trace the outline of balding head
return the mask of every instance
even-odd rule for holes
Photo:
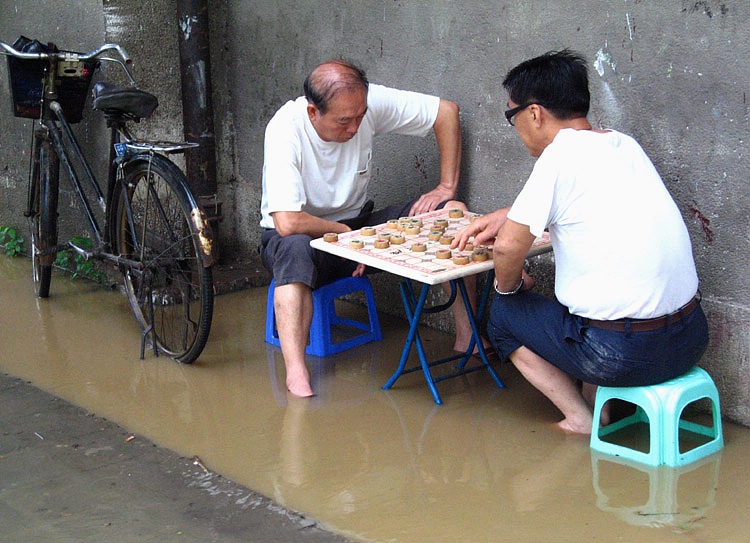
[[[332,60],[323,63],[316,67],[305,80],[303,87],[305,96],[309,103],[315,106],[321,113],[325,114],[332,99],[338,94],[364,91],[366,93],[368,86],[368,81],[363,70],[351,63],[343,60]]]

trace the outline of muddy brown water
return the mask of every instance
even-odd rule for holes
[[[507,388],[500,391],[484,371],[438,384],[445,405],[435,406],[420,372],[403,376],[389,392],[380,389],[396,366],[406,333],[403,320],[383,318],[384,340],[323,359],[309,358],[317,396],[309,401],[290,398],[285,394],[283,364],[279,350],[264,343],[266,288],[250,289],[218,297],[211,336],[205,354],[190,367],[149,353],[140,361],[138,332],[123,295],[55,275],[49,300],[34,298],[27,259],[0,257],[1,348],[0,371],[14,375],[187,457],[198,456],[208,468],[317,520],[321,525],[357,541],[402,542],[510,541],[747,542],[750,525],[747,457],[750,452],[750,430],[724,422],[726,448],[716,455],[682,468],[654,468],[620,463],[592,454],[586,438],[562,435],[551,427],[560,415],[507,364],[499,369]],[[430,352],[443,354],[451,345],[449,336],[426,329],[423,333]]]

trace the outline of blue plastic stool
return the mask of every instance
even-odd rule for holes
[[[607,401],[614,399],[624,400],[637,406],[635,413],[623,419],[592,431],[590,445],[593,450],[654,466],[664,465],[681,466],[692,462],[719,450],[723,447],[723,438],[718,390],[708,373],[696,366],[684,375],[657,385],[637,387],[598,387],[594,409],[594,422],[599,421],[602,408]],[[649,452],[644,452],[619,444],[603,440],[602,438],[626,427],[638,423],[649,423]],[[707,426],[681,419],[684,407],[700,399],[710,399],[714,426]],[[709,438],[706,442],[680,453],[680,430]]]
[[[305,350],[306,354],[317,356],[327,356],[373,341],[380,341],[382,337],[371,284],[366,276],[360,277],[346,277],[312,291],[313,311],[309,342]],[[342,317],[336,314],[335,299],[361,291],[365,295],[370,322],[363,322]],[[275,281],[272,280],[268,290],[265,341],[280,347],[278,334],[276,327],[274,307],[274,297]],[[334,343],[333,330],[335,326],[358,330],[358,334]]]

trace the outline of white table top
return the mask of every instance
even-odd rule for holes
[[[311,240],[311,246],[317,249],[430,285],[440,284],[450,280],[487,271],[493,268],[491,247],[483,246],[489,253],[489,258],[484,261],[473,261],[471,257],[472,251],[468,250],[463,251],[453,250],[452,257],[460,255],[469,256],[469,264],[455,264],[452,259],[439,259],[436,255],[439,249],[449,249],[449,244],[443,244],[438,240],[429,240],[429,234],[436,220],[443,219],[449,221],[444,236],[451,236],[469,224],[470,219],[478,214],[469,213],[460,218],[449,218],[449,210],[439,210],[408,218],[422,220],[419,234],[408,234],[387,223],[375,226],[375,235],[363,235],[363,229],[339,234],[336,242],[328,242],[321,238]],[[403,234],[407,240],[401,245],[391,244],[388,248],[376,249],[374,243],[380,233]],[[527,256],[534,256],[552,250],[549,236],[545,233],[544,237],[536,239]],[[424,243],[427,251],[421,252],[412,251],[415,243]],[[354,239],[364,243],[363,248],[351,248],[350,244]]]

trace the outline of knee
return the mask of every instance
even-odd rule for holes
[[[457,200],[450,200],[445,203],[444,208],[445,209],[460,209],[464,211],[468,211],[467,205],[462,202]]]
[[[310,245],[311,237],[304,234],[294,234],[288,236],[280,237],[277,243],[275,252],[277,257],[282,257],[303,258],[307,255],[312,255],[314,250]]]
[[[282,285],[299,282],[311,285],[315,275],[315,251],[310,245],[311,236],[296,234],[277,238],[268,244],[263,254],[263,264],[272,274],[278,284]]]
[[[295,267],[305,266],[306,262],[311,267],[314,260],[314,249],[310,246],[311,237],[303,234],[289,235],[291,236],[280,237],[272,249],[272,253],[268,259],[272,264],[272,272],[280,264],[282,268],[286,268],[290,263],[295,263]]]

